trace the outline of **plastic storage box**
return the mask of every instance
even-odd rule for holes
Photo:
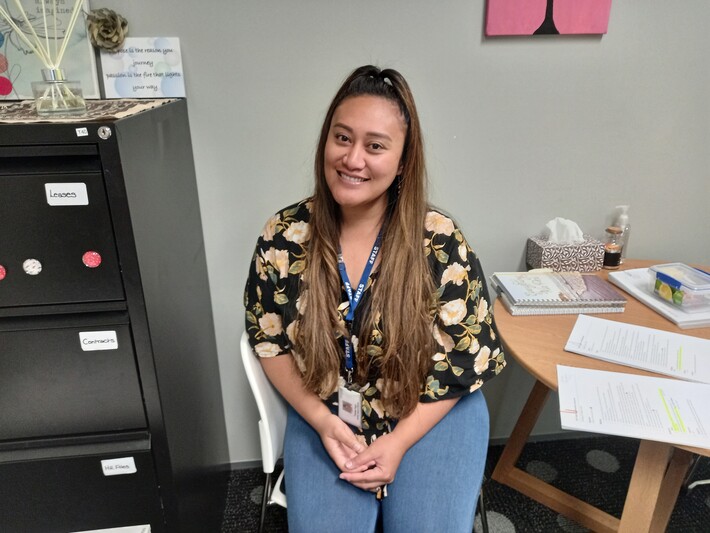
[[[710,274],[682,263],[667,263],[669,264],[656,265],[649,268],[651,290],[661,298],[688,312],[710,311]]]

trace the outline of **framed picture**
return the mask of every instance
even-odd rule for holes
[[[101,50],[100,59],[105,98],[176,98],[185,97],[185,89],[179,39],[175,37],[126,37],[122,47],[112,51]]]
[[[612,0],[487,0],[486,31],[487,36],[585,34],[606,34]]]
[[[20,100],[33,98],[31,83],[42,80],[43,63],[5,20],[0,17],[0,100]],[[32,28],[28,27],[14,0],[0,0],[0,4],[22,31],[29,35],[34,31],[39,37],[49,43],[50,51],[56,45],[61,48],[64,32],[71,18],[73,2],[69,0],[20,0]],[[96,56],[88,36],[85,21],[85,14],[80,14],[69,40],[60,66],[64,71],[67,79],[80,82],[85,98],[100,98],[100,90],[96,68]],[[85,0],[83,4],[84,13],[89,12],[89,2]],[[52,11],[56,5],[56,17]],[[42,1],[46,6],[43,14]]]

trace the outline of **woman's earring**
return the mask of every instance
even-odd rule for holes
[[[396,177],[397,187],[397,194],[398,198],[401,192],[402,182],[402,177],[401,175],[397,175]]]

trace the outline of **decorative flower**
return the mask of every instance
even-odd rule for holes
[[[443,324],[448,326],[460,323],[465,318],[467,309],[463,299],[456,299],[445,304],[440,311],[440,316]]]
[[[488,346],[481,347],[481,349],[475,359],[474,366],[475,373],[479,375],[483,373],[488,367],[488,363],[490,359],[491,351]]]
[[[374,411],[375,411],[379,418],[384,418],[385,414],[385,410],[384,405],[380,399],[375,398],[369,401],[370,405]]]
[[[483,380],[479,379],[477,381],[470,386],[469,392],[471,392],[471,393],[480,388],[483,384]]]
[[[305,241],[309,239],[310,235],[310,228],[308,223],[303,221],[291,223],[284,233],[285,238],[289,241],[293,242],[297,244],[301,244]]]
[[[280,279],[284,279],[288,276],[289,264],[288,250],[278,250],[271,246],[266,252],[262,252],[262,256],[265,262],[272,265],[279,273]]]
[[[267,279],[267,272],[265,266],[266,260],[262,256],[258,256],[255,260],[256,271],[258,275],[261,280],[266,281]]]
[[[477,354],[480,349],[480,345],[478,340],[476,337],[472,337],[470,346],[469,347],[468,352],[473,355]]]
[[[88,31],[92,45],[95,47],[107,50],[114,50],[119,48],[123,45],[125,38],[128,34],[128,23],[126,19],[112,10],[105,8],[90,11],[87,17],[87,23]]]
[[[276,344],[268,342],[262,342],[254,346],[254,350],[259,357],[275,357],[281,353],[280,347]]]
[[[446,283],[450,281],[457,286],[461,286],[464,280],[467,276],[467,271],[471,269],[468,265],[465,269],[460,263],[453,263],[447,267],[442,276],[441,281],[441,285],[445,285]]]
[[[453,350],[455,346],[455,343],[452,337],[445,332],[440,329],[437,325],[434,325],[433,332],[434,338],[439,345],[443,347],[447,353]]]
[[[287,326],[286,333],[289,340],[292,345],[296,343],[298,332],[299,320],[294,320]]]
[[[296,308],[299,315],[303,315],[306,307],[306,305],[308,289],[307,289],[303,291],[303,293],[297,298],[296,303]]]
[[[282,321],[280,316],[275,313],[265,313],[263,317],[259,318],[259,325],[263,332],[267,335],[272,337],[282,333]]]
[[[425,221],[425,226],[426,230],[437,234],[442,234],[448,236],[452,234],[455,228],[452,220],[445,216],[437,212],[429,211],[426,216]]]
[[[461,243],[458,248],[458,253],[460,257],[463,261],[466,261],[468,256],[467,253],[467,247],[465,243]]]
[[[488,314],[488,301],[481,297],[477,311],[477,320],[480,324],[484,322]]]
[[[262,231],[262,239],[266,242],[273,240],[276,231],[277,225],[280,220],[280,215],[272,215],[266,223]]]

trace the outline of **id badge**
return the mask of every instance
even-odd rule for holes
[[[341,385],[338,390],[338,415],[342,420],[351,425],[361,429],[362,398],[359,392],[348,389],[345,385]]]

